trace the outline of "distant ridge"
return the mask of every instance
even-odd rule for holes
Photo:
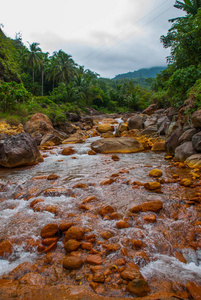
[[[133,78],[152,78],[156,77],[156,74],[159,73],[165,69],[166,69],[166,67],[161,67],[143,68],[133,72],[123,73],[125,74],[120,74],[116,76],[113,78],[114,80],[118,79]]]

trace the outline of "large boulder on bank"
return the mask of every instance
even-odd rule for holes
[[[41,113],[35,113],[30,119],[30,120],[25,123],[24,128],[25,132],[26,132],[33,136],[37,134],[41,134],[43,136],[47,133],[49,133],[53,131],[54,130],[53,127],[51,120],[45,115]]]
[[[120,137],[122,138],[113,138],[101,139],[94,142],[91,145],[92,150],[99,153],[131,153],[138,152],[144,150],[144,149],[141,143],[140,143],[136,140],[132,138]]]
[[[186,142],[179,146],[175,149],[175,160],[177,161],[181,161],[181,162],[185,161],[188,157],[197,153],[195,149],[194,150],[193,145],[191,141],[187,142]]]
[[[192,141],[192,137],[196,134],[196,130],[195,128],[191,128],[185,131],[184,132],[180,137],[179,139],[179,143],[181,144],[185,142]]]
[[[36,143],[29,134],[25,133],[21,133],[10,137],[8,137],[0,141],[0,165],[8,168],[17,167],[23,165],[32,165],[38,163],[39,161],[43,161],[42,157],[39,151]]]
[[[196,133],[198,134],[193,135],[192,139],[192,143],[195,150],[199,152],[201,152],[201,132]]]
[[[128,128],[129,130],[134,129],[143,129],[143,126],[144,120],[143,116],[139,115],[136,115],[134,116],[130,118],[129,117],[128,124]]]
[[[201,128],[201,110],[197,110],[199,111],[195,111],[192,115],[191,119],[193,124],[196,128]]]
[[[183,132],[182,126],[179,126],[171,135],[166,141],[165,144],[166,151],[170,154],[174,155],[175,150],[179,145],[179,139]]]

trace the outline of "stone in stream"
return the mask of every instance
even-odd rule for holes
[[[130,138],[122,137],[120,138],[113,138],[101,139],[94,142],[91,145],[92,150],[93,150],[98,153],[133,153],[145,150],[141,143],[134,139],[135,138]]]
[[[63,267],[68,270],[73,270],[81,268],[83,264],[83,262],[80,258],[73,256],[68,256],[64,259],[63,263]]]
[[[11,168],[26,165],[31,165],[36,164],[39,162],[43,161],[43,159],[39,151],[36,143],[29,134],[25,133],[21,133],[10,137],[8,137],[0,141],[0,166]]]
[[[140,206],[142,207],[142,211],[145,212],[149,211],[154,212],[158,212],[162,209],[163,205],[162,201],[158,200],[156,200],[154,201],[145,202]]]
[[[194,169],[195,168],[201,169],[201,154],[195,154],[190,156],[185,160],[185,162],[184,163],[189,167]]]
[[[156,181],[157,182],[148,182],[144,184],[144,187],[149,190],[156,190],[161,188],[161,184],[160,183]]]
[[[0,243],[0,257],[6,258],[12,254],[13,248],[11,242],[8,240],[6,240]]]
[[[134,116],[130,118],[129,118],[128,123],[128,127],[129,131],[131,129],[143,129],[144,117],[141,115],[136,115]]]
[[[149,176],[154,177],[161,177],[162,175],[162,171],[158,169],[152,169],[149,174]]]
[[[79,248],[81,244],[81,243],[74,239],[70,239],[64,244],[64,248],[67,253],[69,253]]]
[[[73,239],[78,240],[78,241],[83,239],[85,232],[85,230],[81,227],[71,226],[73,227],[70,227],[67,231],[65,235],[64,242],[69,241],[67,240]]]
[[[43,239],[48,238],[54,237],[54,236],[58,231],[58,225],[53,223],[49,223],[51,224],[47,224],[41,231],[41,234],[40,234]]]
[[[151,150],[154,151],[165,151],[165,142],[155,142],[152,147]]]
[[[109,124],[99,124],[96,129],[99,133],[105,133],[109,131],[111,132],[114,131],[114,126],[113,126]]]

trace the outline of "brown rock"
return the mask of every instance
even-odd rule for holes
[[[63,263],[63,267],[68,270],[73,270],[81,268],[82,264],[83,266],[83,262],[80,258],[73,256],[68,256],[64,259]]]
[[[136,248],[141,248],[142,246],[142,241],[140,240],[132,240],[132,245]]]
[[[43,245],[48,246],[58,241],[58,238],[56,237],[54,238],[47,238],[43,239],[42,243]]]
[[[154,200],[156,201],[151,201],[143,203],[142,206],[142,211],[145,212],[147,211],[158,212],[162,209],[163,205],[163,203],[159,200]]]
[[[148,182],[144,184],[144,187],[149,190],[153,190],[160,189],[161,188],[161,184],[160,183],[156,181],[157,182]]]
[[[126,221],[120,220],[122,221],[118,221],[116,224],[116,227],[119,229],[128,228],[129,226],[129,225]]]
[[[126,261],[125,258],[120,258],[115,261],[115,265],[119,266],[123,266],[126,265]]]
[[[101,186],[105,185],[109,185],[113,183],[114,181],[114,179],[110,178],[111,179],[106,179],[101,182],[100,185],[103,185]]]
[[[193,282],[188,282],[186,286],[187,289],[190,294],[194,300],[201,300],[201,285],[198,284]]]
[[[38,286],[45,285],[45,278],[41,275],[38,273],[30,272],[32,273],[28,273],[23,276],[19,279],[19,282],[22,284],[26,284]]]
[[[59,176],[55,174],[50,174],[47,178],[47,180],[55,180],[59,178]]]
[[[183,179],[179,182],[180,184],[181,185],[187,187],[191,186],[192,185],[192,181],[189,179],[185,178]]]
[[[148,285],[148,284],[142,275],[139,273],[140,274],[127,285],[127,291],[128,291],[132,294],[136,296],[142,297],[147,295],[151,291]]]
[[[67,147],[63,149],[61,153],[63,155],[71,155],[76,153],[76,151],[71,147]]]
[[[46,248],[44,252],[47,253],[54,251],[57,247],[57,242],[55,242],[53,243]]]
[[[87,250],[91,250],[93,248],[93,244],[90,242],[82,242],[81,246],[83,250],[84,249]]]
[[[88,151],[88,155],[96,155],[97,153],[91,149]]]
[[[49,132],[52,132],[53,130],[52,122],[50,120],[47,116],[40,113],[36,113],[31,117],[29,121],[28,120],[24,126],[24,130],[30,134],[32,135],[41,134],[42,136]]]
[[[201,126],[201,110],[198,110],[193,113],[191,119],[192,117],[192,122],[194,126],[200,128]]]
[[[73,222],[67,222],[65,223],[61,223],[59,226],[59,230],[62,231],[66,231],[67,230],[74,225]]]
[[[110,239],[112,236],[113,238],[113,234],[109,231],[105,231],[101,233],[101,237],[106,240]]]
[[[79,183],[75,185],[74,184],[73,188],[79,188],[83,189],[88,188],[88,185],[87,184]]]
[[[33,200],[30,204],[30,208],[32,208],[37,204],[41,202],[45,202],[44,201],[43,199],[37,199]]]
[[[162,171],[158,169],[152,169],[149,174],[149,176],[154,177],[161,177],[162,175]]]
[[[93,279],[91,279],[95,282],[103,283],[105,280],[105,278],[103,274],[99,272],[97,272],[93,275]]]
[[[99,210],[99,214],[103,217],[106,215],[107,215],[114,212],[114,209],[109,205],[103,207]]]
[[[10,255],[12,254],[12,245],[10,241],[8,240],[6,240],[0,243],[0,257],[6,258]]]
[[[147,215],[143,216],[144,221],[149,222],[147,223],[152,223],[156,222],[156,215],[152,214],[151,215]]]
[[[152,147],[151,150],[154,151],[165,151],[165,142],[155,142]]]
[[[102,263],[102,257],[99,255],[89,255],[86,260],[86,264],[87,263],[91,265],[101,265]]]
[[[113,131],[114,130],[114,126],[113,126],[109,124],[99,124],[96,129],[99,133],[106,133],[108,131]]]
[[[137,213],[141,211],[142,211],[142,205],[136,205],[129,210],[133,213]]]
[[[65,250],[68,254],[69,253],[77,249],[78,249],[81,244],[81,243],[76,240],[72,239],[69,239],[64,245]]]
[[[41,231],[41,234],[40,234],[42,238],[50,238],[54,236],[58,231],[58,225],[53,223],[49,223],[51,224],[47,224]]]
[[[67,230],[67,231],[65,235],[65,241],[69,241],[67,240],[72,239],[78,240],[78,241],[83,239],[85,232],[85,230],[84,229],[80,227],[73,226],[71,227]]]
[[[92,150],[99,153],[131,153],[138,152],[144,150],[143,146],[138,141],[133,138],[130,138],[123,137],[119,138],[113,138],[101,139],[96,141],[91,144]]]
[[[120,159],[119,156],[115,155],[112,155],[112,160],[117,161],[121,160]]]
[[[130,281],[140,276],[141,274],[139,270],[139,268],[136,264],[136,268],[132,267],[128,267],[121,273],[121,277],[125,280]]]

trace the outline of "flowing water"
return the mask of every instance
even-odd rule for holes
[[[143,183],[153,180],[149,177],[150,170],[154,168],[162,169],[164,180],[172,179],[172,174],[177,173],[181,178],[189,175],[189,170],[177,169],[168,161],[164,159],[164,153],[155,153],[150,151],[128,154],[119,154],[120,161],[114,161],[111,154],[87,155],[91,142],[98,138],[89,138],[85,143],[72,145],[77,154],[68,156],[60,155],[64,145],[43,152],[45,155],[44,162],[34,166],[11,169],[0,168],[0,241],[8,239],[12,241],[14,249],[13,254],[7,259],[0,259],[0,275],[6,274],[12,270],[21,263],[29,261],[33,263],[46,254],[38,254],[35,246],[30,246],[30,241],[40,240],[40,231],[47,223],[55,223],[60,224],[67,221],[72,221],[76,224],[95,234],[102,242],[101,233],[107,230],[114,235],[108,242],[120,245],[118,250],[107,254],[106,261],[114,261],[121,256],[121,248],[125,247],[129,254],[127,260],[139,264],[141,272],[150,284],[155,281],[168,280],[183,284],[189,281],[201,283],[201,249],[195,246],[195,242],[199,242],[201,234],[201,219],[200,208],[191,205],[184,205],[185,200],[194,195],[195,191],[190,188],[181,187],[178,182],[164,183],[160,193],[149,191],[142,186],[133,185],[134,180]],[[155,214],[158,222],[151,223],[145,222],[142,217],[150,213],[133,214],[129,211],[133,206],[151,200],[162,200],[163,208],[159,214]],[[106,205],[111,205],[121,218],[129,222],[129,228],[117,229],[116,224],[117,220],[103,218],[97,213],[98,209]],[[95,196],[97,200],[91,201],[89,210],[82,210],[78,207],[87,196]],[[143,246],[141,251],[134,249],[131,240],[142,240]],[[29,206],[34,199],[43,199],[36,211]],[[53,173],[60,176],[57,180],[47,180],[45,176]],[[111,178],[115,179],[111,185],[100,185],[102,181]],[[186,263],[179,260],[176,254],[180,254],[185,259]],[[96,251],[102,251],[102,245],[100,242],[96,247]],[[62,251],[62,242],[58,242],[58,248]],[[86,187],[77,185],[82,183]]]

